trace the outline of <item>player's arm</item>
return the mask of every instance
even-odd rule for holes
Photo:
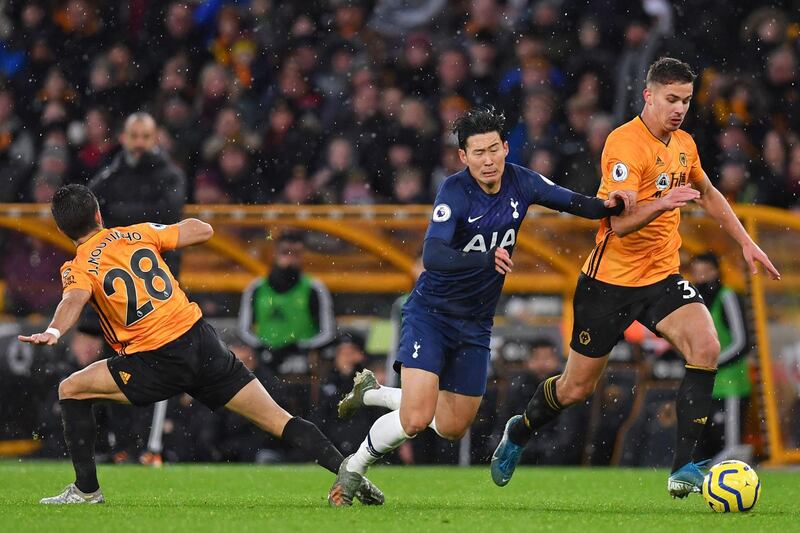
[[[750,237],[744,228],[728,202],[710,181],[707,175],[703,172],[703,178],[694,183],[701,195],[696,201],[724,230],[740,244],[743,255],[753,274],[758,274],[756,263],[762,263],[772,279],[779,280],[781,276],[768,257]]]
[[[612,229],[617,236],[622,237],[640,230],[665,212],[685,206],[689,201],[698,199],[700,195],[698,191],[688,186],[681,186],[672,190],[666,195],[651,202],[640,203],[627,212],[617,216],[612,216],[610,220]],[[635,199],[637,193],[631,193]]]
[[[211,225],[198,219],[190,218],[182,221],[176,225],[178,229],[178,236],[177,243],[175,247],[179,249],[208,241],[214,235],[214,231]]]
[[[464,216],[463,209],[467,202],[464,192],[458,188],[457,183],[446,180],[437,194],[432,218],[425,236],[423,247],[423,265],[427,271],[453,272],[489,268],[493,268],[499,273],[503,275],[511,271],[513,265],[507,250],[499,247],[493,248],[486,252],[465,252],[452,248],[451,243],[456,230],[457,221]]]
[[[52,345],[56,344],[61,336],[74,326],[80,316],[82,309],[91,297],[91,292],[83,289],[76,288],[65,292],[46,331],[28,336],[18,335],[18,340],[31,344],[42,345]]]
[[[529,201],[552,209],[589,219],[599,219],[621,214],[625,210],[631,209],[635,204],[635,195],[627,191],[613,191],[609,196],[608,200],[587,196],[557,185],[547,178],[537,173],[523,168],[529,189]]]

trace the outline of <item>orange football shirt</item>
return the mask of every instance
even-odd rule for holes
[[[601,158],[602,180],[597,196],[606,199],[611,191],[618,190],[637,192],[637,204],[642,205],[654,201],[674,188],[688,183],[699,184],[704,176],[695,142],[687,132],[680,130],[673,132],[668,143],[664,143],[652,134],[639,116],[614,130],[607,139]],[[680,220],[680,210],[676,209],[662,214],[640,230],[621,238],[612,231],[609,219],[602,219],[596,238],[596,246],[583,265],[582,271],[591,277],[610,284],[637,287],[656,283],[680,271],[679,249],[682,241],[678,231]]]
[[[91,303],[100,316],[100,323],[106,340],[119,355],[126,355],[156,349],[174,340],[187,331],[203,316],[197,304],[189,301],[162,258],[160,252],[172,250],[177,246],[179,230],[177,225],[166,226],[158,224],[144,223],[125,227],[103,229],[77,248],[76,257],[61,267],[61,276],[64,292],[80,288],[91,292]]]

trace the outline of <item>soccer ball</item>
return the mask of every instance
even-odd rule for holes
[[[736,512],[745,512],[754,508],[760,496],[760,482],[754,469],[742,461],[734,460],[727,460],[713,466],[705,477],[702,488],[702,495],[712,510],[719,513]]]

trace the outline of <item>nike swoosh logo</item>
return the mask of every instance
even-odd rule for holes
[[[472,223],[478,220],[484,216],[486,215],[481,215],[477,217],[468,217],[468,223]]]

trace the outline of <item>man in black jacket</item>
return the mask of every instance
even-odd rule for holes
[[[113,159],[110,165],[91,180],[89,187],[98,199],[103,218],[108,227],[124,226],[144,222],[156,222],[169,225],[179,222],[182,209],[186,201],[186,179],[182,171],[156,146],[156,123],[152,116],[143,112],[137,112],[127,117],[120,138],[122,149]],[[177,257],[165,257],[170,269],[177,276]]]

